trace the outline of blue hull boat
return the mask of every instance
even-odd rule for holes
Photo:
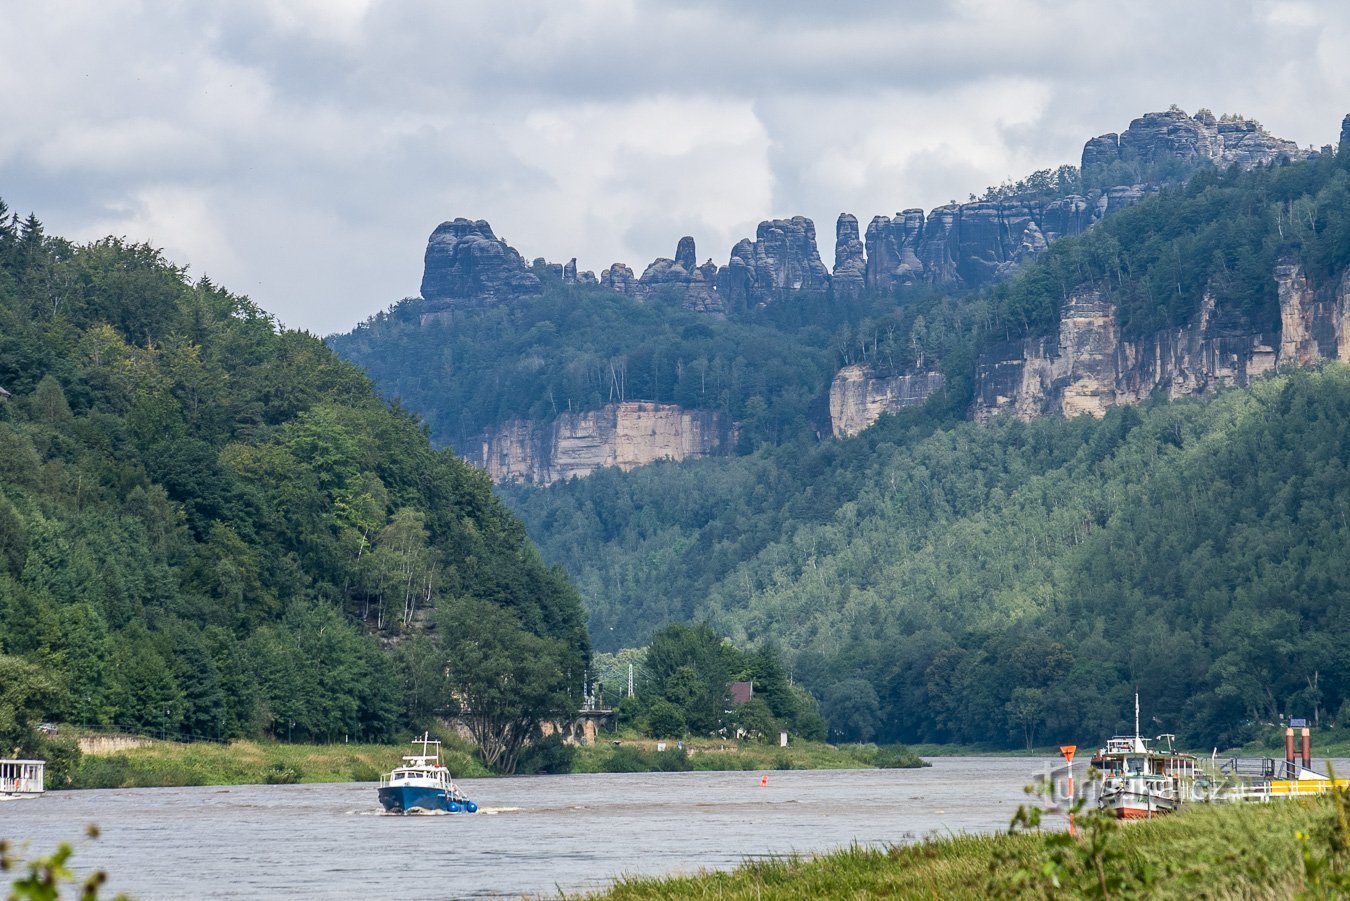
[[[394,769],[386,779],[382,779],[378,791],[379,801],[386,812],[398,814],[431,813],[475,813],[478,809],[476,804],[462,795],[451,779],[449,772],[439,761],[439,741],[430,739],[425,732],[423,738],[413,741],[422,745],[422,754],[404,756],[402,765]]]
[[[385,811],[392,813],[442,812],[455,813],[473,813],[477,811],[477,804],[461,795],[456,791],[419,786],[403,785],[396,786],[390,785],[379,788],[379,799]]]

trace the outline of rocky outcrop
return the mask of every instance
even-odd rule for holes
[[[1046,415],[1074,416],[1084,413],[1100,416],[1112,405],[1137,403],[1160,392],[1170,398],[1209,393],[1227,386],[1243,386],[1278,367],[1303,366],[1321,359],[1350,360],[1350,272],[1320,291],[1312,289],[1298,264],[1286,261],[1275,268],[1281,311],[1280,335],[1261,334],[1241,317],[1217,314],[1214,296],[1206,295],[1192,320],[1181,328],[1132,341],[1121,340],[1114,305],[1097,291],[1073,294],[1065,306],[1057,335],[988,347],[979,359],[973,417],[981,422],[1003,412],[1026,419]]]
[[[731,250],[727,265],[697,264],[693,237],[681,237],[674,258],[655,259],[637,279],[627,265],[616,263],[599,276],[577,271],[575,259],[561,266],[538,259],[527,269],[517,252],[495,237],[486,222],[457,219],[437,227],[428,244],[422,292],[431,315],[446,309],[487,305],[540,292],[540,276],[567,284],[597,284],[614,292],[643,300],[674,285],[686,309],[721,317],[731,311],[768,304],[792,292],[827,292],[842,298],[869,289],[883,292],[918,282],[975,288],[1010,275],[1060,237],[1079,234],[1098,221],[1158,190],[1156,181],[1176,180],[1205,165],[1253,167],[1284,157],[1301,160],[1317,153],[1270,135],[1257,122],[1229,116],[1219,121],[1203,111],[1194,117],[1175,109],[1136,118],[1125,131],[1087,140],[1081,157],[1084,184],[1099,186],[1082,195],[944,205],[926,214],[920,208],[872,218],[861,241],[856,217],[845,212],[838,219],[833,273],[820,260],[813,221],[803,216],[760,222],[754,240],[742,239]],[[1350,115],[1343,125],[1342,144],[1350,130]]]
[[[495,235],[487,221],[456,218],[437,227],[430,236],[425,254],[421,295],[429,304],[429,312],[460,307],[469,308],[493,305],[521,297],[541,293],[542,287],[538,277],[527,268],[520,254]]]
[[[487,471],[495,483],[515,481],[544,485],[574,477],[584,477],[603,467],[616,466],[626,470],[661,460],[678,460],[731,453],[735,440],[734,430],[721,414],[712,411],[686,410],[674,405],[636,402],[605,405],[598,410],[560,415],[550,422],[509,421],[480,437],[472,446],[459,448],[461,455]]]
[[[838,218],[836,228],[835,262],[831,275],[831,289],[835,297],[855,297],[863,291],[866,281],[866,272],[867,264],[864,243],[860,240],[858,221],[852,214],[842,213]]]
[[[884,414],[894,413],[905,408],[921,405],[945,383],[941,372],[929,372],[884,376],[865,366],[851,365],[839,370],[832,382],[829,393],[829,410],[833,434],[837,437],[851,436],[871,426]]]
[[[727,267],[718,274],[717,288],[728,307],[745,306],[751,307],[767,304],[789,292],[804,291],[826,292],[830,285],[830,272],[820,260],[814,224],[808,217],[796,216],[789,219],[766,220],[758,225],[755,242],[744,239],[735,245]]]
[[[923,278],[925,271],[923,262],[918,255],[922,245],[925,225],[925,217],[923,209],[907,209],[892,218],[884,216],[875,216],[867,227],[865,248],[866,258],[865,278],[867,286],[887,290],[897,285],[912,284]]]
[[[631,296],[646,299],[664,286],[674,286],[680,291],[682,307],[694,311],[725,319],[726,307],[716,287],[718,268],[711,259],[701,266],[696,265],[696,249],[693,237],[685,236],[679,240],[674,259],[658,258],[650,264],[631,289]]]
[[[1081,169],[1085,184],[1109,183],[1124,171],[1132,172],[1136,180],[1170,180],[1187,174],[1202,165],[1211,164],[1222,169],[1234,164],[1247,168],[1270,163],[1282,157],[1297,160],[1314,156],[1317,152],[1301,149],[1293,142],[1271,136],[1255,121],[1235,117],[1218,120],[1203,111],[1194,118],[1175,108],[1165,112],[1152,112],[1133,120],[1126,132],[1106,134],[1090,140],[1084,147]]]
[[[637,281],[631,268],[624,264],[616,262],[609,268],[602,271],[599,282],[601,287],[624,295],[631,296],[635,294]]]

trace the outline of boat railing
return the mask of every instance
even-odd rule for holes
[[[1232,757],[1222,763],[1219,770],[1224,774],[1245,779],[1271,780],[1276,779],[1297,779],[1299,775],[1299,766],[1294,762],[1265,757],[1257,758]]]

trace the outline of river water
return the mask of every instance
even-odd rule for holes
[[[106,893],[125,892],[138,899],[227,898],[433,898],[545,896],[602,889],[621,874],[650,875],[733,868],[748,858],[825,851],[855,844],[884,847],[929,836],[1003,829],[1025,796],[1022,788],[1054,763],[1032,758],[936,758],[931,768],[911,770],[795,771],[578,775],[460,780],[460,788],[481,806],[479,814],[406,817],[382,815],[373,783],[175,788],[50,792],[38,799],[0,803],[0,837],[29,842],[32,854],[49,853],[61,840],[76,840],[75,869],[103,868],[111,874]],[[81,838],[86,824],[98,824],[102,834],[96,842]]]

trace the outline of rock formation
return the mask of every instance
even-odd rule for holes
[[[716,289],[717,266],[711,259],[701,266],[696,265],[696,248],[694,238],[686,235],[679,240],[674,259],[658,258],[649,265],[638,280],[625,293],[644,300],[665,286],[676,286],[679,290],[682,306],[687,309],[725,319],[726,308]]]
[[[1109,133],[1088,141],[1083,152],[1081,169],[1085,184],[1112,184],[1111,177],[1119,178],[1118,163],[1134,172],[1136,181],[1155,176],[1174,178],[1205,164],[1212,164],[1222,169],[1234,164],[1247,168],[1269,163],[1283,156],[1296,160],[1315,156],[1315,151],[1302,150],[1293,142],[1271,136],[1255,121],[1238,118],[1221,120],[1202,112],[1194,118],[1175,108],[1168,111],[1149,113],[1132,121],[1128,129],[1120,134]]]
[[[1081,167],[1085,185],[1099,185],[1084,195],[943,205],[926,214],[918,208],[872,219],[861,242],[856,217],[846,213],[837,220],[834,274],[821,263],[813,221],[803,216],[760,222],[754,240],[742,239],[731,250],[727,266],[697,265],[693,237],[681,237],[673,259],[657,258],[637,279],[626,265],[616,263],[599,276],[578,272],[575,259],[563,266],[538,259],[528,269],[517,252],[495,237],[487,223],[459,219],[439,225],[428,243],[422,294],[432,304],[429,311],[486,305],[541,292],[539,275],[559,278],[565,284],[594,284],[641,300],[668,286],[677,286],[685,308],[715,316],[770,303],[793,291],[830,292],[842,298],[869,289],[883,292],[913,282],[977,287],[1010,275],[1060,237],[1079,234],[1092,224],[1157,190],[1157,184],[1135,181],[1179,178],[1203,165],[1253,167],[1284,157],[1300,159],[1316,154],[1267,133],[1257,122],[1238,118],[1219,120],[1204,112],[1192,117],[1174,108],[1136,118],[1124,132],[1103,135],[1085,142]],[[1348,147],[1349,115],[1343,125],[1341,143]]]
[[[830,287],[830,273],[820,260],[814,224],[810,218],[795,215],[790,219],[767,220],[759,224],[754,243],[744,239],[733,248],[728,266],[718,274],[717,288],[728,308],[768,304],[788,292],[803,291],[825,292]]]
[[[851,214],[841,213],[837,220],[836,231],[835,262],[831,277],[831,289],[835,297],[857,296],[863,291],[866,281],[867,262],[864,245],[860,239],[857,218]]]
[[[944,385],[944,375],[938,371],[900,375],[882,376],[865,366],[851,365],[841,369],[832,381],[829,394],[829,410],[833,434],[837,437],[851,436],[871,426],[880,416],[924,403],[928,397]]]
[[[495,305],[519,297],[541,293],[542,287],[537,276],[528,270],[520,254],[494,235],[487,221],[456,218],[437,227],[430,236],[426,249],[421,294],[436,309]]]
[[[665,459],[677,461],[697,457],[732,453],[735,440],[734,432],[719,412],[697,410],[691,411],[672,405],[636,402],[606,405],[598,410],[560,415],[550,422],[507,421],[470,445],[459,449],[464,458],[484,468],[496,483],[515,481],[544,485],[574,477],[583,477],[602,467],[617,466],[625,470]]]
[[[636,285],[637,281],[632,270],[625,264],[616,262],[609,268],[602,271],[599,282],[601,287],[624,295],[631,296],[636,293]]]
[[[1095,290],[1072,295],[1064,308],[1057,335],[1020,341],[988,347],[978,360],[973,417],[981,422],[1003,412],[1026,419],[1044,415],[1102,415],[1110,405],[1136,403],[1159,392],[1171,398],[1212,392],[1226,386],[1241,386],[1279,366],[1299,366],[1321,359],[1350,360],[1350,336],[1346,324],[1350,313],[1350,271],[1321,292],[1312,290],[1297,263],[1285,262],[1276,267],[1281,313],[1281,335],[1260,334],[1240,317],[1217,315],[1214,297],[1206,295],[1192,320],[1181,328],[1132,341],[1121,341],[1113,304]]]

